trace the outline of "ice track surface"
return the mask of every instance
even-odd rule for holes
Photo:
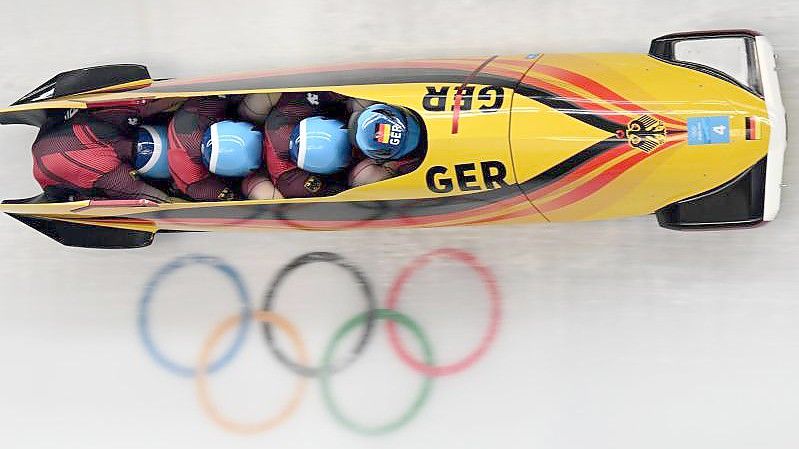
[[[121,252],[67,249],[7,217],[0,217],[0,447],[151,448],[201,447],[386,448],[794,448],[799,441],[799,300],[796,289],[799,260],[799,203],[794,185],[799,171],[799,157],[792,144],[788,149],[782,214],[775,223],[755,230],[680,234],[660,229],[651,217],[612,222],[518,227],[330,233],[191,234],[159,236],[149,249]],[[54,74],[67,69],[116,62],[144,62],[155,76],[184,76],[296,65],[396,58],[569,51],[646,51],[650,38],[679,30],[750,27],[766,33],[777,48],[788,116],[796,116],[799,99],[799,5],[792,1],[659,2],[600,1],[384,2],[247,2],[231,0],[116,3],[102,1],[5,3],[0,9],[0,100],[8,104]],[[29,149],[36,129],[21,126],[0,128],[2,197],[13,198],[35,195]],[[253,317],[272,323],[270,341],[259,321],[238,319],[263,308],[270,290],[288,263],[304,255],[313,262],[281,277],[266,311]],[[428,356],[438,369],[419,366]]]

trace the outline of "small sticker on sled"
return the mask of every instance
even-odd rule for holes
[[[728,144],[731,142],[730,131],[730,116],[724,116],[722,117],[701,117],[689,118],[687,122],[688,134],[688,145],[694,145]]]

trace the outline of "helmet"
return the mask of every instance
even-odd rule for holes
[[[134,151],[134,167],[142,177],[156,179],[167,179],[171,178],[168,163],[168,135],[166,126],[152,126],[146,125],[138,128],[137,142]]]
[[[352,155],[346,125],[338,120],[317,116],[306,118],[293,128],[289,142],[289,152],[291,157],[301,169],[318,174],[330,174],[340,171],[349,165]]]
[[[231,121],[222,121],[213,124],[206,130],[202,143],[201,150],[204,163],[212,173],[226,177],[244,177],[262,165],[262,155],[263,135],[252,123]]]
[[[350,134],[356,146],[368,157],[379,161],[399,159],[409,154],[419,145],[421,130],[420,124],[412,114],[404,109],[384,104],[375,104],[364,109],[360,114],[354,115],[350,120]]]

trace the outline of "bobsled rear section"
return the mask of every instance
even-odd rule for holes
[[[62,101],[70,101],[91,108],[95,105],[162,97],[260,92],[320,90],[404,107],[420,117],[424,128],[425,156],[420,166],[412,172],[376,183],[350,188],[334,197],[201,203],[137,204],[102,199],[74,201],[58,196],[42,200],[5,201],[0,210],[65,245],[98,248],[130,248],[148,245],[156,232],[281,229],[327,230],[441,226],[482,224],[514,220],[545,221],[524,197],[516,184],[507,135],[513,89],[535,59],[523,57],[472,58],[460,60],[411,61],[369,65],[344,66],[304,71],[297,76],[269,72],[207,80],[169,81],[157,82],[144,89],[112,94],[100,93],[51,98],[27,106],[40,108],[52,104],[57,111]]]
[[[57,188],[47,187],[41,195],[24,199],[3,200],[0,209],[9,216],[65,246],[85,248],[110,249],[129,249],[146,247],[152,243],[156,233],[161,232],[152,221],[139,219],[121,218],[122,212],[157,208],[158,204],[145,200],[94,200],[74,198],[67,192]]]
[[[86,108],[86,104],[77,100],[71,100],[71,97],[81,94],[103,93],[133,90],[149,86],[153,82],[147,68],[141,65],[133,64],[117,64],[84,68],[59,73],[13,103],[9,108],[5,108],[0,114],[0,124],[23,124],[35,126],[42,126],[48,116],[48,112],[67,109],[81,109]]]

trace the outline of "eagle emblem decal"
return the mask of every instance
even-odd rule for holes
[[[631,146],[648,154],[667,142],[667,130],[664,122],[649,115],[644,115],[628,123],[626,132],[626,136]]]

